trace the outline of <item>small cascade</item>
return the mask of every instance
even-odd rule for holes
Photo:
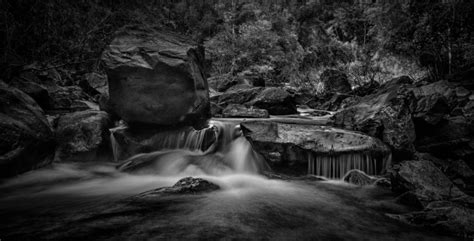
[[[160,147],[169,147],[165,150],[160,149],[149,153],[144,153],[136,155],[123,162],[119,167],[119,170],[128,172],[144,174],[173,175],[183,174],[185,173],[189,175],[203,174],[220,175],[238,173],[257,174],[270,169],[264,159],[253,150],[251,144],[242,135],[239,126],[231,123],[225,123],[212,121],[210,125],[218,139],[204,152],[200,150],[199,146],[203,141],[203,136],[199,131],[193,132],[187,132],[168,138],[164,138]],[[184,138],[184,145],[178,145],[174,138]],[[174,144],[176,148],[172,148]]]
[[[308,156],[308,173],[329,178],[336,179],[342,178],[347,172],[353,169],[357,169],[363,171],[369,175],[378,175],[390,165],[391,161],[391,153],[384,156],[375,156],[370,153],[346,153],[330,155],[317,155],[311,152]]]
[[[147,153],[155,151],[180,149],[189,151],[204,152],[212,151],[216,146],[215,142],[217,138],[217,128],[210,126],[201,130],[196,130],[192,127],[169,130],[157,129],[144,130],[140,129],[131,129],[125,125],[120,125],[120,126],[110,129],[110,138],[115,162],[117,161],[123,160],[140,153]]]

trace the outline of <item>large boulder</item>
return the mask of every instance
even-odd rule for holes
[[[269,87],[264,89],[252,100],[247,104],[259,108],[268,110],[269,114],[274,115],[281,115],[296,114],[297,112],[296,103],[293,96],[288,92],[282,88],[273,87]]]
[[[12,87],[8,87],[5,83],[0,82],[0,177],[6,177],[15,175],[32,169],[43,164],[46,157],[53,153],[55,144],[51,128],[41,108],[31,97],[17,89]]]
[[[334,125],[353,130],[360,131],[380,139],[392,148],[394,156],[397,160],[412,156],[415,151],[414,144],[416,138],[415,127],[412,118],[412,113],[415,105],[415,101],[409,78],[402,77],[391,81],[382,85],[376,93],[363,97],[355,104],[344,109],[335,114],[332,118]]]
[[[56,151],[55,160],[58,161],[96,161],[100,158],[105,158],[107,153],[108,147],[110,146],[108,129],[110,128],[111,122],[108,114],[103,111],[89,110],[62,115],[57,122],[56,136],[59,144]]]
[[[131,124],[138,123],[161,125],[191,124],[198,126],[210,117],[208,85],[206,79],[203,66],[204,58],[204,51],[202,47],[198,47],[183,37],[171,33],[137,27],[127,27],[118,32],[115,38],[103,53],[102,59],[105,64],[109,85],[110,103],[114,110],[122,119]]]
[[[335,178],[340,178],[350,170],[358,168],[364,168],[369,175],[380,174],[390,162],[390,151],[388,147],[379,140],[361,133],[324,126],[320,126],[297,124],[287,124],[268,121],[249,121],[240,124],[245,137],[251,142],[254,149],[264,157],[274,169],[295,174],[303,174],[310,173]],[[362,162],[366,163],[361,167]]]
[[[321,75],[321,80],[323,84],[324,82],[325,89],[327,92],[336,93],[347,93],[351,91],[351,86],[345,73],[341,71],[332,69],[329,69],[324,71]]]

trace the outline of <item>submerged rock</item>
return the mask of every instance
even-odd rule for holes
[[[343,178],[343,179],[345,182],[353,184],[362,186],[369,185],[373,184],[376,180],[376,179],[371,177],[364,172],[360,170],[354,169],[355,170],[351,170],[347,173],[345,175]]]
[[[210,117],[208,86],[203,68],[204,56],[203,48],[197,46],[183,37],[172,33],[162,32],[150,28],[128,27],[118,32],[116,37],[104,52],[102,58],[105,64],[109,85],[110,102],[115,112],[128,123],[140,123],[162,125],[176,125],[182,123],[199,126]]]
[[[7,86],[4,82],[0,82],[0,177],[9,177],[32,169],[43,164],[46,157],[54,152],[55,145],[51,128],[41,108],[30,96],[15,88]]]
[[[166,187],[157,189],[140,194],[138,197],[145,198],[153,197],[153,196],[165,194],[197,194],[209,192],[218,190],[221,188],[215,184],[201,178],[186,177],[181,179],[175,184],[171,187]]]
[[[74,161],[89,161],[96,160],[101,150],[109,146],[109,132],[108,130],[111,124],[109,116],[106,112],[93,110],[88,110],[86,111],[76,112],[64,115],[59,118],[57,122],[57,127],[56,134],[59,145],[56,151],[55,159],[59,161],[71,160]]]
[[[390,162],[390,149],[378,139],[360,133],[324,126],[318,126],[295,124],[286,124],[267,121],[249,121],[249,122],[240,123],[245,136],[251,143],[254,149],[262,155],[276,169],[293,172],[300,174],[309,173],[334,178],[340,178],[349,170],[357,168],[362,169],[372,175],[380,173]]]

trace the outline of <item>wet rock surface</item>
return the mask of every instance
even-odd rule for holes
[[[355,169],[350,171],[343,177],[343,179],[345,182],[361,186],[369,185],[374,184],[377,179],[371,177],[362,171],[360,170]]]
[[[165,187],[145,192],[134,197],[138,199],[145,198],[153,198],[153,196],[167,194],[198,194],[215,191],[221,188],[217,185],[204,179],[200,178],[186,177],[181,179],[175,184],[171,187]]]
[[[334,157],[334,162],[338,162],[336,157],[343,156],[349,158],[353,154],[361,154],[365,153],[382,158],[387,157],[390,152],[389,148],[379,140],[361,133],[348,131],[340,129],[324,126],[316,126],[297,124],[288,124],[272,122],[252,121],[241,123],[242,130],[246,138],[251,142],[254,149],[262,155],[274,167],[278,168],[289,169],[301,174],[308,171],[308,162],[310,157]],[[342,170],[339,174],[341,178],[349,170]],[[385,164],[380,163],[380,168]],[[350,168],[350,165],[344,168]]]

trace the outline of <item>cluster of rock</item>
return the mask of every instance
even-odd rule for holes
[[[111,122],[109,114],[100,110],[97,102],[107,83],[104,76],[92,73],[77,73],[34,65],[18,68],[9,75],[4,75],[0,85],[2,107],[0,112],[1,130],[0,177],[9,177],[47,164],[54,160],[60,160],[79,159],[84,161],[97,159],[107,147],[107,131]]]
[[[472,210],[474,187],[474,137],[473,113],[474,97],[474,68],[452,76],[446,80],[415,82],[408,77],[397,78],[378,86],[366,86],[344,94],[336,93],[326,98],[326,102],[306,98],[305,101],[321,108],[331,110],[340,109],[331,119],[334,126],[362,132],[379,139],[389,146],[392,151],[395,165],[389,171],[392,189],[400,194],[399,202],[420,208],[419,212],[393,216],[405,222],[438,228],[466,237],[474,235],[473,214]]]
[[[175,34],[134,27],[127,27],[117,33],[116,37],[103,53],[102,60],[106,68],[107,75],[95,73],[83,73],[59,67],[43,67],[35,65],[17,68],[2,77],[0,86],[2,105],[0,112],[0,140],[0,177],[12,176],[54,161],[74,161],[111,160],[110,135],[109,128],[113,127],[113,122],[122,119],[130,126],[145,126],[149,130],[165,126],[193,126],[202,128],[210,115],[209,94],[203,66],[203,49]],[[134,140],[142,138],[138,143],[149,137],[137,136],[127,136],[121,139]],[[126,133],[135,133],[136,127]]]
[[[237,117],[260,118],[267,118],[271,115],[288,115],[297,113],[296,102],[294,96],[284,88],[278,87],[265,87],[265,81],[256,81],[260,79],[249,74],[247,75],[233,77],[226,75],[209,78],[209,82],[211,90],[211,112],[214,117],[226,117],[233,118]]]

